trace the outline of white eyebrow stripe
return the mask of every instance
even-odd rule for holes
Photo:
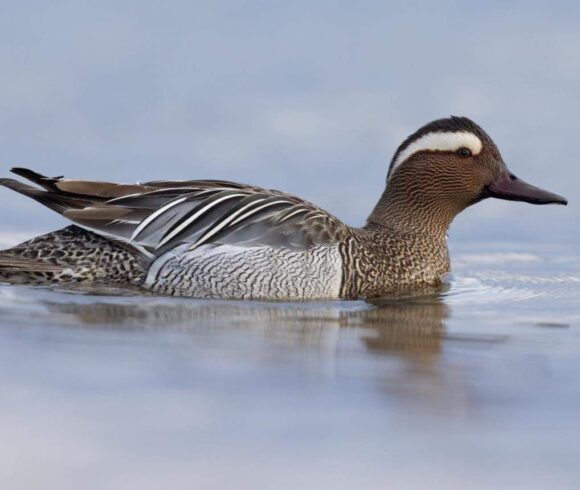
[[[466,147],[470,149],[473,155],[479,154],[482,149],[482,143],[479,137],[472,133],[467,131],[460,131],[456,132],[429,132],[412,143],[399,153],[391,168],[390,175],[392,175],[395,169],[401,165],[406,160],[414,154],[421,151],[455,151],[462,147]]]

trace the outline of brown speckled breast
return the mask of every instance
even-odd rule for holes
[[[340,295],[343,299],[366,298],[376,298],[395,291],[438,285],[451,269],[446,239],[419,233],[405,233],[392,230],[353,229],[351,236],[342,242],[339,249],[343,262],[343,278]]]

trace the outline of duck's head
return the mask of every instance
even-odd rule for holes
[[[387,178],[387,187],[381,201],[371,216],[369,221],[378,221],[372,217],[388,219],[388,212],[399,211],[397,219],[405,219],[404,214],[418,214],[425,220],[437,219],[446,227],[457,214],[467,207],[484,199],[492,197],[535,204],[568,204],[564,197],[531,185],[515,176],[508,168],[492,138],[480,127],[466,117],[451,117],[430,122],[411,135],[399,146],[392,159]]]

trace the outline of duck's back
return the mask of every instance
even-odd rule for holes
[[[42,190],[5,178],[1,183],[46,205],[82,227],[71,227],[33,240],[3,253],[4,262],[0,261],[0,279],[15,282],[98,282],[106,284],[136,284],[161,294],[210,298],[299,300],[339,298],[344,266],[338,246],[350,232],[348,227],[331,215],[310,203],[291,195],[236,183],[217,181],[151,182],[143,184],[126,185],[98,182],[74,181],[45,177],[25,169],[17,169],[17,173],[40,185]]]

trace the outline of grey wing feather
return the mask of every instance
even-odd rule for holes
[[[190,250],[207,243],[224,243],[245,246],[267,246],[306,249],[316,244],[336,243],[349,230],[342,222],[307,201],[281,192],[231,182],[206,180],[192,181],[156,181],[139,184],[120,184],[100,182],[65,180],[60,177],[46,177],[26,169],[16,169],[16,173],[41,186],[43,191],[9,179],[0,181],[4,185],[33,198],[57,211],[75,223],[111,238],[129,243],[150,253],[157,254],[183,243],[190,243]]]

